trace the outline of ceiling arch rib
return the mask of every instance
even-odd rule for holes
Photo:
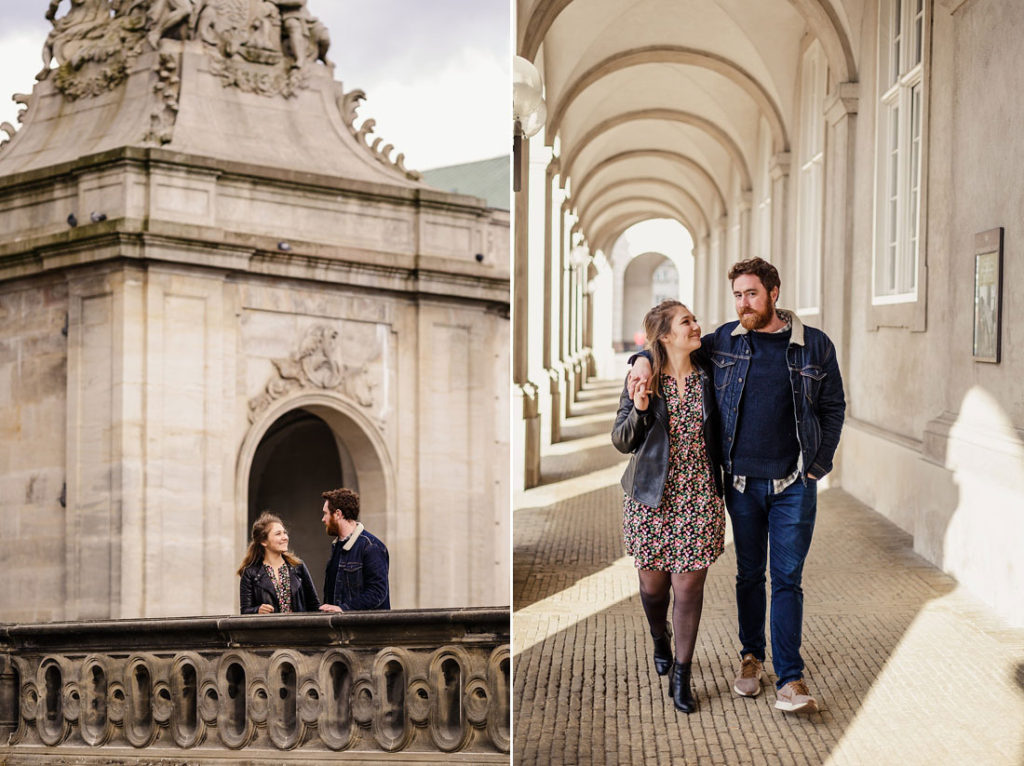
[[[855,81],[857,76],[856,63],[851,42],[834,4],[843,0],[787,0],[807,23],[813,33],[822,43],[830,66],[837,75],[837,82]],[[523,30],[519,46],[519,55],[533,61],[556,19],[574,0],[539,0],[531,10],[526,24],[519,27]]]
[[[741,185],[744,190],[750,190],[752,186],[750,170],[738,144],[718,125],[698,115],[679,110],[657,108],[659,109],[645,109],[628,112],[605,119],[594,126],[564,154],[561,164],[563,172],[560,178],[560,184],[564,189],[566,179],[571,178],[574,164],[583,150],[604,133],[615,127],[634,121],[645,120],[659,120],[684,124],[697,128],[710,136],[724,149],[737,168],[741,178]]]
[[[699,220],[705,231],[710,229],[709,220],[707,213],[696,198],[685,189],[670,181],[655,177],[645,177],[643,178],[634,178],[617,185],[607,187],[598,192],[593,198],[579,208],[578,217],[581,222],[589,220],[589,212],[594,209],[600,200],[614,194],[628,195],[633,186],[641,186],[646,188],[637,191],[652,191],[649,187],[661,187],[681,196],[686,202],[690,203],[699,214]]]
[[[584,235],[589,242],[595,239],[588,234],[592,231],[599,232],[606,220],[618,214],[620,208],[622,213],[634,212],[639,213],[645,213],[647,218],[671,218],[686,224],[693,231],[701,232],[699,228],[691,226],[695,218],[681,207],[668,202],[662,197],[639,194],[615,200],[613,200],[592,213],[592,220],[582,225]]]
[[[830,67],[835,74],[835,79],[837,83],[857,81],[857,67],[852,45],[833,3],[828,0],[789,0],[791,4],[806,21],[812,33],[821,43]]]
[[[653,220],[667,217],[663,216],[653,215],[648,211],[632,211],[621,215],[604,224],[596,229],[592,242],[595,246],[595,252],[599,250],[609,255],[615,243],[629,228],[636,224],[649,220]],[[667,216],[678,222],[686,228],[692,240],[696,240],[696,228],[688,220],[678,218],[674,216]]]
[[[709,185],[723,212],[728,212],[725,198],[720,186],[711,174],[699,163],[690,157],[681,153],[662,149],[636,149],[618,153],[602,160],[589,170],[584,178],[574,185],[574,197],[582,199],[584,191],[601,171],[620,163],[644,159],[653,159],[677,164],[692,171]]]
[[[552,145],[566,113],[581,93],[602,79],[614,73],[631,67],[654,63],[692,66],[707,69],[726,78],[742,89],[753,101],[768,123],[772,133],[773,151],[778,152],[788,151],[789,142],[780,109],[764,87],[749,73],[729,60],[716,54],[678,46],[647,46],[612,55],[592,67],[570,84],[560,97],[547,124],[547,145]]]

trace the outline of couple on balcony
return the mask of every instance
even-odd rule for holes
[[[351,490],[342,488],[321,493],[324,500],[322,522],[328,535],[335,537],[325,575],[324,600],[322,605],[306,566],[288,550],[289,536],[280,518],[268,512],[261,513],[253,525],[251,542],[238,572],[240,576],[240,605],[242,614],[263,614],[293,612],[343,612],[359,610],[390,609],[388,576],[389,556],[385,545],[359,522],[359,495]]]
[[[737,564],[736,594],[741,662],[732,689],[743,698],[760,694],[765,658],[765,572],[770,550],[772,662],[776,677],[776,708],[786,712],[815,712],[818,706],[803,677],[804,664],[800,654],[803,616],[802,571],[815,523],[817,481],[830,471],[844,418],[845,402],[834,346],[821,330],[803,325],[794,313],[775,308],[781,284],[776,267],[758,257],[735,264],[729,273],[738,318],[703,337],[695,316],[679,301],[667,300],[650,310],[644,320],[646,349],[630,358],[633,365],[620,399],[612,440],[618,450],[632,455],[621,484],[625,492],[623,529],[626,551],[636,559],[641,600],[653,640],[653,664],[658,675],[670,674],[669,693],[677,710],[691,714],[698,706],[691,689],[691,665],[701,613],[707,569],[724,551],[725,523],[723,499],[731,517]],[[666,624],[670,595],[674,597],[671,624]]]

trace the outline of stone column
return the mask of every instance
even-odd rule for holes
[[[772,219],[771,262],[778,268],[783,268],[788,246],[788,219],[789,201],[788,192],[791,157],[789,152],[774,154],[770,161],[769,169],[772,185]]]
[[[528,287],[529,266],[528,237],[530,174],[524,173],[520,191],[515,194],[514,203],[515,230],[514,247],[513,336],[512,393],[515,424],[514,443],[519,446],[515,451],[514,488],[525,489],[538,485],[540,477],[540,426],[538,410],[538,391],[536,385],[529,381]],[[523,142],[521,162],[529,168],[529,142]]]
[[[850,371],[850,342],[851,308],[848,288],[853,282],[853,238],[852,234],[854,195],[856,138],[855,134],[859,84],[847,82],[841,83],[826,98],[825,113],[827,124],[825,170],[824,233],[824,256],[821,264],[823,289],[820,323],[835,345],[841,373]],[[838,486],[841,481],[841,461],[831,475],[831,483]]]
[[[571,204],[568,198],[562,202],[560,213],[559,261],[558,268],[563,280],[559,304],[559,332],[560,360],[562,364],[562,399],[561,416],[563,420],[570,415],[571,393],[574,389],[570,327],[571,285],[571,265],[569,261],[572,234],[569,220]]]
[[[739,216],[739,240],[737,244],[740,259],[750,258],[752,254],[752,244],[751,240],[752,232],[751,216],[752,204],[752,190],[746,190],[741,193],[733,214]]]
[[[562,398],[560,350],[557,346],[560,342],[561,328],[555,323],[556,296],[561,294],[562,274],[559,262],[555,257],[556,237],[560,238],[561,227],[556,225],[556,216],[560,215],[555,206],[555,192],[560,165],[558,157],[553,157],[547,168],[545,180],[544,251],[544,333],[543,362],[548,380],[550,423],[550,443],[558,443],[561,439],[562,411]],[[562,249],[558,245],[559,257]]]

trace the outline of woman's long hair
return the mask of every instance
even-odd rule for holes
[[[240,575],[248,568],[263,561],[265,550],[262,543],[266,542],[271,528],[274,523],[283,523],[277,515],[263,511],[253,524],[252,529],[251,540],[245,556],[236,574]],[[281,555],[289,565],[294,567],[300,565],[302,561],[289,552],[285,552]]]
[[[667,353],[660,339],[671,332],[673,320],[678,310],[686,306],[677,300],[670,299],[662,302],[648,311],[644,318],[644,327],[646,338],[646,348],[650,351],[652,358],[652,375],[650,383],[651,393],[656,397],[661,395],[660,384],[661,373],[667,361]]]

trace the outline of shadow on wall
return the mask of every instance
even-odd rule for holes
[[[923,457],[936,468],[920,488],[914,530],[914,549],[957,579],[1014,626],[1024,626],[1024,564],[1019,553],[1019,544],[1024,538],[1024,516],[1019,511],[1024,498],[1024,440],[997,399],[982,387],[974,386],[963,397],[958,414],[946,413],[930,423],[925,434]]]

